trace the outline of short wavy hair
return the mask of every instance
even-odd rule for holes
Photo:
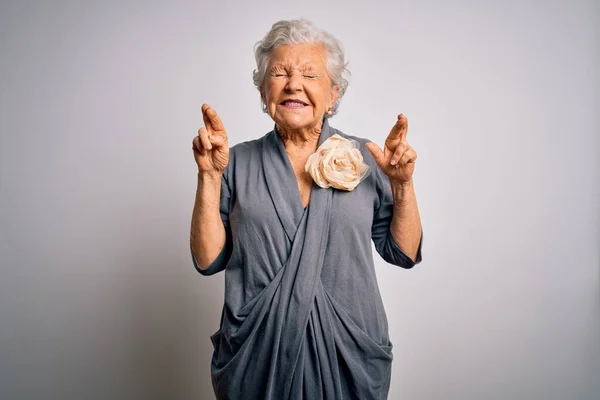
[[[254,84],[261,93],[270,59],[276,48],[282,45],[311,44],[316,44],[324,46],[327,56],[326,68],[333,85],[338,86],[338,97],[331,110],[331,114],[326,114],[326,118],[336,114],[341,100],[348,86],[348,79],[350,75],[345,58],[345,54],[341,42],[332,35],[320,29],[310,21],[303,19],[276,22],[263,39],[255,44],[254,49],[257,68],[253,72],[253,78]],[[264,102],[262,102],[263,111],[267,112]]]

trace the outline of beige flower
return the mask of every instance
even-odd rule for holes
[[[342,190],[351,191],[368,175],[369,167],[364,161],[357,141],[346,139],[339,135],[335,134],[326,140],[318,147],[317,151],[310,156],[305,166],[305,171],[309,173],[313,179],[320,187],[325,188],[333,187]]]

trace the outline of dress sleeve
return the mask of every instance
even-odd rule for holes
[[[225,243],[219,254],[213,262],[205,269],[200,268],[190,244],[191,255],[194,266],[199,273],[207,276],[212,275],[225,269],[231,255],[232,247],[232,238],[231,229],[229,221],[229,213],[231,209],[232,202],[231,189],[228,181],[227,174],[228,169],[227,167],[223,174],[221,182],[220,205],[220,215],[223,222],[226,234],[226,238]]]
[[[376,250],[386,262],[408,269],[421,262],[422,258],[421,251],[423,236],[422,231],[417,252],[416,260],[414,261],[403,252],[394,239],[390,230],[390,226],[393,214],[393,198],[389,178],[381,171],[379,167],[375,166],[376,184],[377,197],[378,197],[375,208],[372,229],[372,237]]]

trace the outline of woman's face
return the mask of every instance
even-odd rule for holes
[[[311,129],[320,126],[325,113],[333,106],[338,94],[337,87],[333,87],[326,69],[326,51],[322,46],[310,44],[301,44],[297,45],[283,45],[276,48],[270,60],[262,90],[262,94],[268,113],[278,126],[291,130]]]

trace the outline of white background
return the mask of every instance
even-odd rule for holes
[[[192,267],[189,250],[189,226],[197,176],[190,143],[202,122],[200,107],[206,101],[220,112],[233,144],[261,136],[272,128],[272,121],[260,111],[259,96],[250,79],[254,64],[252,47],[277,20],[304,17],[336,35],[344,43],[353,77],[332,126],[382,144],[398,113],[407,114],[410,126],[408,140],[419,153],[415,181],[424,230],[423,263],[408,271],[375,260],[395,348],[390,399],[430,400],[443,399],[600,399],[600,273],[599,6],[595,1],[447,2],[304,2],[88,2],[2,1],[0,8],[0,399],[212,399],[209,370],[212,347],[208,337],[217,330],[223,298],[223,274],[203,278]]]

